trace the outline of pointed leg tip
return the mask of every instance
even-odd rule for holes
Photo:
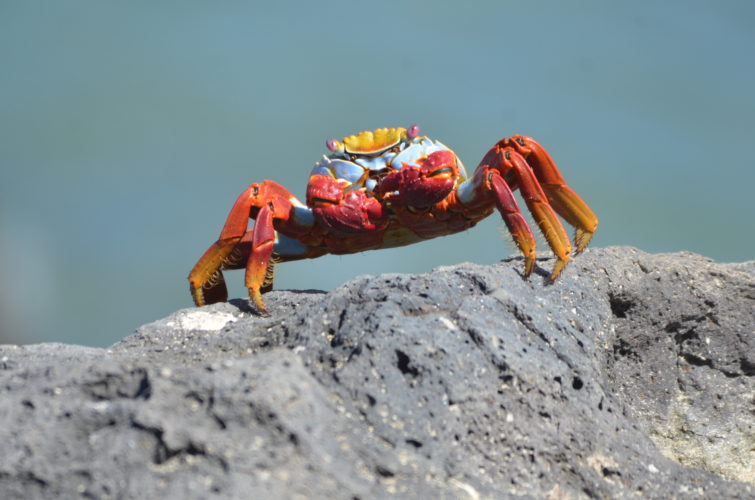
[[[263,305],[262,306],[258,304],[257,304],[252,301],[253,306],[252,309],[256,311],[257,315],[261,317],[270,317],[271,315],[267,308]]]
[[[526,256],[525,258],[525,262],[524,277],[526,280],[531,275],[534,270],[535,266],[535,257]]]
[[[228,297],[227,288],[222,273],[219,269],[207,278],[192,276],[189,277],[189,289],[195,305],[199,307],[220,302],[227,301]]]
[[[569,261],[569,257],[568,255],[565,257],[561,257],[557,258],[557,260],[551,273],[547,280],[548,284],[554,283],[561,274]]]
[[[206,305],[202,291],[202,287],[197,287],[192,283],[190,283],[190,292],[194,303],[196,307],[201,307]]]
[[[260,316],[271,316],[265,305],[262,299],[260,291],[255,289],[249,288],[249,294],[251,302],[254,306]]]
[[[575,232],[574,243],[575,241],[575,248],[574,255],[578,255],[584,251],[587,247],[594,234],[594,232],[583,230],[578,228]]]

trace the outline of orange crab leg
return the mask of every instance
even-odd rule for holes
[[[189,274],[190,290],[195,303],[198,306],[227,300],[228,293],[222,273],[220,269],[233,250],[245,234],[252,204],[252,193],[255,185],[252,185],[241,194],[234,204],[218,239],[202,256]]]
[[[589,207],[566,183],[552,159],[545,149],[533,139],[525,136],[517,135],[507,141],[507,145],[517,150],[521,155],[525,157],[546,194],[551,205],[568,223],[576,228],[575,236],[576,254],[584,250],[592,237],[598,225],[598,219]]]
[[[524,276],[528,277],[534,269],[535,259],[535,250],[536,244],[534,236],[520,210],[512,191],[508,185],[503,179],[498,171],[492,169],[488,174],[488,180],[490,187],[494,194],[496,205],[503,219],[517,246],[525,257],[525,267]]]
[[[517,180],[517,184],[528,207],[550,247],[558,259],[549,278],[552,281],[556,279],[570,259],[571,245],[568,237],[558,217],[549,203],[532,170],[522,155],[510,147],[502,148],[497,145],[491,149],[483,160],[484,163],[500,171],[502,175],[512,170]]]

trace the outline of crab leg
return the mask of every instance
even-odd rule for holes
[[[568,223],[576,228],[575,235],[576,255],[584,250],[592,237],[598,225],[598,219],[588,206],[566,183],[552,159],[545,149],[533,139],[525,136],[518,135],[505,142],[526,158],[541,186],[545,192],[551,205]]]
[[[246,265],[245,284],[249,292],[250,297],[261,314],[267,315],[268,313],[261,296],[261,289],[265,284],[268,267],[273,250],[275,239],[275,231],[273,227],[273,201],[262,207],[257,215],[255,222],[252,239],[252,248]]]
[[[570,259],[571,245],[567,234],[553,209],[549,204],[546,196],[525,159],[517,151],[510,147],[502,148],[496,144],[487,154],[482,163],[486,164],[499,171],[503,175],[509,171],[513,171],[516,177],[518,186],[528,208],[557,259],[556,263],[549,278],[552,281],[556,279]]]
[[[227,300],[228,293],[222,273],[221,268],[235,247],[242,239],[246,232],[252,201],[252,192],[254,185],[252,185],[241,194],[234,204],[228,216],[225,224],[217,241],[213,243],[198,261],[189,275],[190,288],[195,304],[199,306]]]
[[[525,257],[525,267],[524,276],[528,277],[534,268],[535,260],[535,250],[536,244],[534,236],[520,210],[512,191],[508,185],[503,179],[498,171],[493,170],[488,173],[488,177],[490,188],[494,192],[496,205],[504,221],[516,244]]]
[[[227,291],[221,269],[234,269],[246,267],[246,283],[250,297],[261,313],[265,313],[266,309],[261,298],[261,290],[269,290],[271,283],[267,276],[276,236],[273,219],[287,225],[289,230],[302,231],[308,229],[296,221],[296,216],[291,216],[295,199],[285,188],[271,181],[251,184],[238,198],[234,204],[218,239],[199,260],[189,275],[190,289],[195,302],[199,306],[227,300]],[[301,245],[301,249],[296,249],[301,255],[288,256],[295,258],[306,258],[310,249],[305,245]],[[256,218],[253,231],[247,231],[248,222],[250,217]]]

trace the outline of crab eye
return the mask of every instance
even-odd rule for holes
[[[326,141],[326,146],[330,151],[334,151],[335,152],[338,148],[338,143],[335,139],[331,138]]]
[[[418,125],[413,125],[408,129],[407,134],[409,139],[413,139],[417,137],[418,137],[420,131]]]

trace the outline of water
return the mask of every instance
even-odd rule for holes
[[[510,2],[227,2],[117,2],[0,2],[0,305],[0,341],[24,343],[55,341],[106,347],[141,325],[191,304],[185,275],[218,233],[232,202],[249,183],[269,177],[303,198],[308,172],[325,149],[324,140],[378,127],[420,124],[422,131],[454,148],[470,170],[496,140],[519,132],[533,136],[549,149],[571,186],[586,199],[602,221],[592,245],[630,244],[651,252],[691,250],[724,262],[755,259],[754,197],[755,67],[755,5],[751,2]],[[492,264],[513,251],[499,218],[493,217],[469,232],[405,248],[286,264],[278,267],[277,288],[330,289],[359,274],[418,272],[463,261]],[[244,296],[241,273],[227,275],[233,296]]]

